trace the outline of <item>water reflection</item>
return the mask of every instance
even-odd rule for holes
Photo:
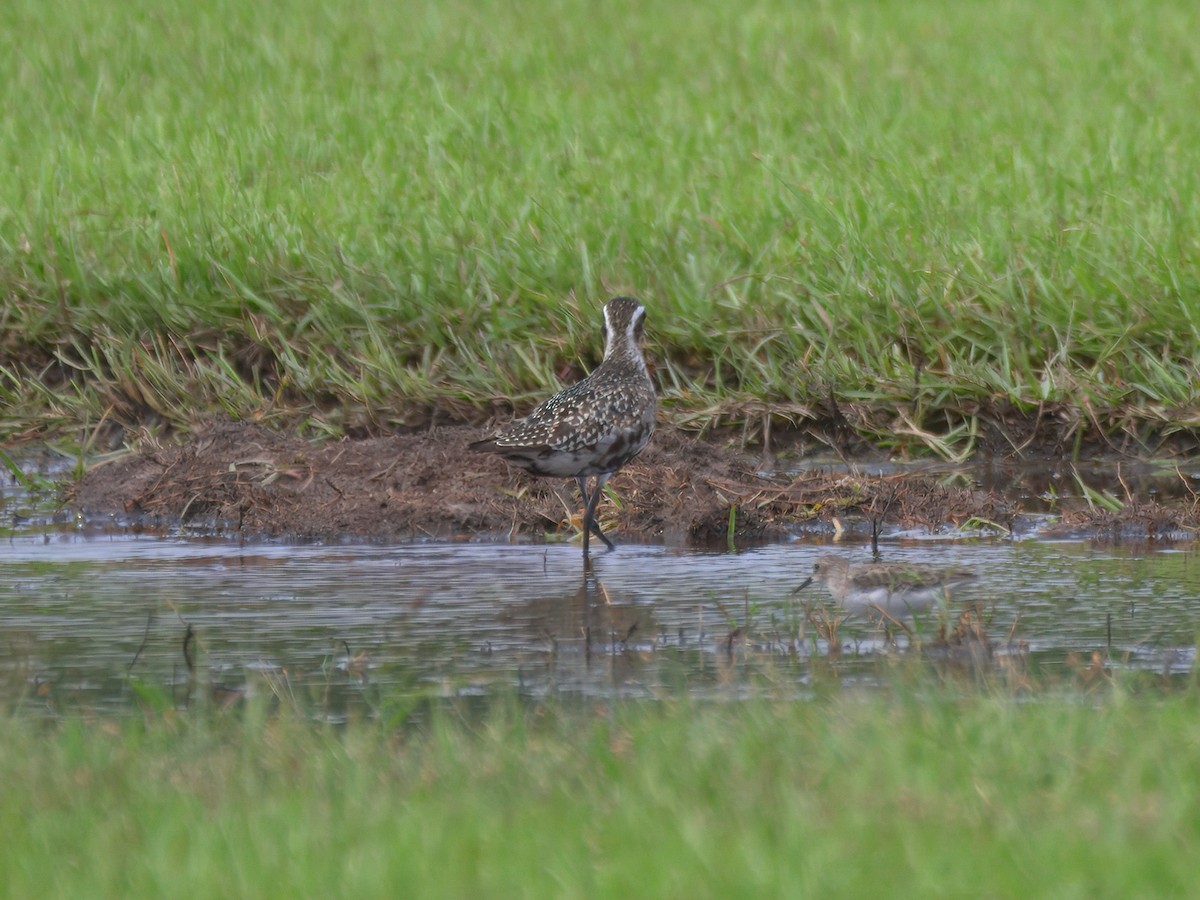
[[[125,537],[93,539],[72,533],[9,538],[0,565],[0,704],[47,712],[129,709],[149,685],[177,705],[202,696],[237,697],[248,691],[270,691],[336,718],[359,708],[368,712],[387,692],[468,695],[515,687],[524,693],[606,697],[692,695],[738,697],[765,690],[806,695],[816,666],[834,658],[839,678],[871,681],[873,661],[937,630],[937,615],[916,622],[912,634],[854,621],[841,623],[832,647],[791,593],[820,553],[836,552],[866,562],[867,549],[796,542],[733,553],[684,552],[631,544],[596,558],[591,576],[582,577],[577,546],[435,544],[395,546],[295,546]],[[1079,542],[921,541],[884,544],[886,559],[974,569],[981,579],[954,594],[954,609],[970,604],[1001,654],[1025,651],[1043,666],[1066,666],[1072,653],[1086,660],[1095,650],[1119,664],[1173,673],[1189,671],[1195,654],[1200,572],[1191,550],[1102,548]]]

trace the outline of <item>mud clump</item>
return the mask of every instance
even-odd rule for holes
[[[479,437],[479,429],[462,426],[441,427],[414,434],[314,444],[251,424],[222,422],[182,446],[149,448],[91,469],[73,489],[68,501],[87,515],[123,514],[141,521],[182,522],[253,534],[307,538],[359,537],[384,539],[445,538],[479,535],[501,538],[508,535],[569,531],[578,526],[580,507],[577,490],[566,480],[534,478],[493,457],[467,451],[466,445]],[[726,496],[713,485],[750,477],[750,463],[678,432],[665,431],[610,483],[622,501],[601,503],[603,527],[622,533],[677,542],[723,534],[729,517]],[[781,535],[784,524],[759,515],[741,524],[753,536]]]
[[[147,447],[90,469],[68,493],[67,503],[89,517],[117,515],[145,525],[184,523],[243,535],[300,539],[457,539],[476,536],[498,539],[519,535],[574,534],[581,516],[578,492],[565,480],[534,478],[494,457],[469,452],[466,445],[480,436],[480,429],[464,426],[437,427],[419,433],[315,443],[249,423],[225,422],[205,428],[183,445]],[[937,479],[910,474],[864,476],[832,471],[808,471],[798,476],[763,474],[756,456],[670,428],[660,428],[647,449],[609,482],[619,501],[603,500],[600,511],[601,526],[618,536],[683,545],[726,544],[731,525],[737,542],[770,540],[801,532],[870,534],[885,525],[936,531],[975,520],[1010,529],[1020,512],[1013,502],[990,491],[948,485]],[[1138,505],[1135,526],[1171,529],[1182,525],[1179,513]],[[1095,524],[1111,529],[1118,525],[1109,518]]]

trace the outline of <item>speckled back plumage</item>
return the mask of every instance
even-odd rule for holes
[[[524,418],[514,422],[491,438],[470,444],[470,449],[493,452],[539,476],[576,477],[612,474],[640,452],[648,442],[654,430],[656,397],[640,347],[645,311],[639,301],[625,296],[609,300],[604,309],[606,344],[604,359],[588,377],[547,399]]]

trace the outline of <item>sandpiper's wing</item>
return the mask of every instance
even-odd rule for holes
[[[893,593],[951,587],[976,578],[974,574],[966,571],[939,569],[927,566],[896,563],[865,566],[852,572],[849,579],[852,587],[862,590],[884,588]]]

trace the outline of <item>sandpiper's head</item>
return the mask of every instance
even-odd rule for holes
[[[625,354],[640,359],[640,344],[643,334],[646,310],[639,301],[631,297],[615,297],[606,303],[603,310],[603,328],[605,340],[604,358],[608,359],[615,354]]]
[[[819,557],[814,561],[811,575],[792,593],[797,593],[815,582],[827,582],[832,577],[836,577],[839,573],[843,574],[849,569],[849,563],[845,558],[835,555],[827,554]]]

